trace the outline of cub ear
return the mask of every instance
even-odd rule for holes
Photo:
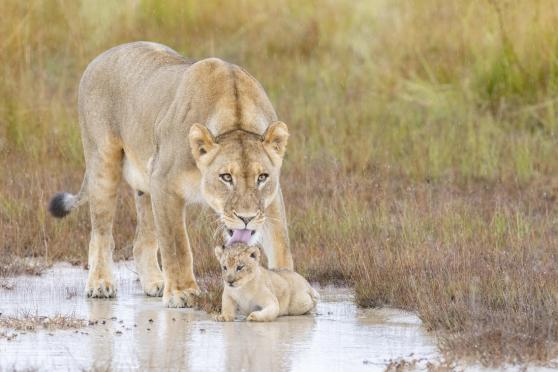
[[[278,121],[271,124],[267,129],[263,136],[263,140],[264,146],[274,151],[278,156],[282,158],[286,150],[287,142],[289,135],[287,125],[280,121]]]
[[[208,129],[208,128],[198,123],[194,123],[191,127],[189,131],[189,141],[192,154],[197,163],[201,157],[206,154],[217,145],[214,140],[213,136]]]
[[[252,258],[257,262],[259,263],[260,261],[260,248],[257,246],[253,246],[249,248],[248,252],[251,258]]]
[[[217,259],[220,260],[224,251],[224,246],[216,246],[214,249],[214,253]]]

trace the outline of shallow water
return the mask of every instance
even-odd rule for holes
[[[41,370],[126,369],[166,369],[254,371],[291,370],[304,371],[341,370],[345,371],[382,370],[392,360],[402,358],[428,360],[436,358],[438,354],[433,338],[426,333],[415,315],[395,309],[359,309],[353,304],[351,290],[344,288],[327,287],[319,289],[322,298],[315,314],[295,317],[283,317],[272,323],[252,323],[241,321],[226,323],[215,322],[204,312],[187,309],[168,309],[163,307],[160,299],[143,296],[132,262],[117,264],[115,276],[118,281],[118,297],[113,300],[94,300],[84,298],[83,291],[87,273],[84,269],[60,263],[40,277],[19,277],[12,280],[16,287],[10,290],[0,288],[0,312],[4,316],[27,312],[44,316],[71,315],[100,323],[77,330],[40,331],[21,333],[11,341],[0,337],[0,369],[37,368]]]

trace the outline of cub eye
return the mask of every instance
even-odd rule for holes
[[[227,270],[227,266],[224,266],[222,267],[224,272],[225,271]]]
[[[233,179],[231,174],[227,173],[222,173],[224,174],[220,174],[219,176],[221,179],[222,180],[227,183],[231,183],[232,184]]]
[[[263,173],[259,175],[257,180],[258,182],[258,184],[260,184],[264,182],[268,179],[269,175],[270,174],[264,173]]]
[[[241,271],[244,267],[244,265],[240,265],[238,266],[237,266],[236,270],[237,272]]]

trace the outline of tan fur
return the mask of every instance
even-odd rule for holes
[[[192,63],[171,49],[157,43],[137,42],[115,47],[97,57],[86,69],[80,82],[78,102],[79,116],[85,155],[86,171],[82,189],[76,197],[70,196],[69,209],[79,206],[89,198],[92,228],[89,256],[90,270],[86,293],[93,297],[113,297],[116,290],[111,268],[113,247],[112,227],[117,191],[122,175],[129,184],[144,195],[136,197],[138,223],[134,246],[134,255],[143,290],[151,296],[162,295],[168,307],[189,307],[192,295],[199,291],[193,271],[192,252],[185,227],[187,223],[186,203],[205,200],[220,216],[227,229],[243,228],[244,224],[237,216],[256,216],[247,227],[259,231],[271,267],[293,269],[289,246],[284,209],[279,183],[280,170],[288,136],[287,125],[277,121],[276,113],[259,83],[241,68],[213,57]],[[218,175],[225,172],[230,173],[234,179],[234,186],[224,184]],[[257,186],[256,179],[263,172],[270,175],[265,185]],[[157,262],[157,248],[161,249],[162,273]]]
[[[260,266],[260,249],[256,246],[248,246],[239,242],[229,247],[215,247],[215,254],[221,265],[223,275],[224,287],[222,299],[222,313],[215,318],[220,321],[231,321],[235,319],[237,309],[245,316],[248,321],[274,321],[278,316],[289,315],[299,315],[306,314],[315,307],[319,298],[318,294],[302,276],[290,270],[269,270]]]

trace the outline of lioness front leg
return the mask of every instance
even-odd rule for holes
[[[290,250],[285,209],[280,188],[272,203],[266,208],[266,227],[263,234],[263,248],[268,260],[268,267],[271,269],[276,268],[294,270],[292,255]]]
[[[226,293],[223,293],[222,300],[222,307],[221,314],[218,315],[214,318],[218,321],[225,321],[227,322],[235,320],[236,304]]]
[[[155,184],[152,193],[152,202],[159,247],[161,251],[164,283],[163,300],[166,306],[175,308],[192,306],[193,302],[192,296],[199,294],[199,288],[194,277],[193,268],[192,254],[185,226],[185,202],[183,198],[162,187]]]

